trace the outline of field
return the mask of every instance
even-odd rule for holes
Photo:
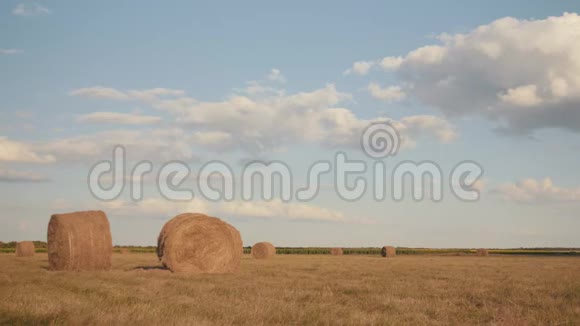
[[[0,324],[158,324],[165,323],[183,325],[243,324],[248,325],[293,324],[400,324],[419,325],[423,324],[580,325],[580,257],[546,256],[493,256],[486,257],[464,256],[408,255],[391,258],[362,255],[331,256],[327,255],[281,255],[269,260],[255,260],[244,254],[241,272],[229,275],[178,275],[159,269],[156,257],[150,253],[114,254],[112,272],[48,272],[47,254],[41,253],[31,258],[18,258],[11,254],[0,254]]]

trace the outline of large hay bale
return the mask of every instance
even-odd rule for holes
[[[164,266],[173,272],[182,273],[229,273],[239,271],[243,250],[241,237],[239,231],[229,224],[215,217],[207,216],[203,214],[185,213],[177,216],[166,223],[159,234],[158,240],[157,255]]]
[[[487,249],[479,248],[481,249],[477,249],[476,254],[476,256],[488,256],[489,254],[488,250]]]
[[[384,246],[383,248],[382,246],[381,255],[383,257],[392,257],[396,256],[396,251],[395,247],[389,246]]]
[[[56,214],[52,215],[48,227],[48,251],[49,265],[51,270],[72,270],[76,271],[103,270],[109,270],[111,267],[111,260],[113,248],[109,222],[105,213],[101,211],[84,211],[64,214]]]
[[[21,241],[16,244],[16,256],[18,257],[22,257],[33,256],[35,253],[35,247],[33,242],[31,241]]]
[[[260,242],[255,244],[252,246],[251,253],[252,256],[257,259],[264,259],[272,257],[276,254],[276,250],[275,248],[271,243],[267,242]]]
[[[341,248],[332,248],[330,251],[331,255],[343,255],[343,249]]]

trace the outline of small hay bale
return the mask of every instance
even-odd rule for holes
[[[120,248],[120,253],[123,254],[129,254],[130,252],[128,248]]]
[[[105,213],[101,211],[84,211],[64,214],[56,214],[52,215],[48,227],[48,254],[50,270],[63,270],[84,271],[109,270],[111,267],[111,261],[113,248],[109,222]]]
[[[476,254],[476,256],[488,256],[489,254],[488,250],[487,249],[479,248],[481,249],[477,249]]]
[[[332,255],[343,255],[343,249],[341,248],[331,248],[330,253]]]
[[[16,244],[16,256],[19,257],[24,257],[33,256],[35,253],[35,247],[33,242],[31,241],[21,241]]]
[[[396,251],[395,247],[389,246],[384,246],[383,248],[382,246],[381,255],[383,257],[392,257],[396,256]]]
[[[230,273],[239,271],[243,250],[240,233],[236,228],[218,218],[196,213],[185,213],[174,217],[166,223],[159,234],[158,241],[157,254],[163,266],[176,273]]]
[[[272,257],[276,254],[276,250],[275,248],[271,243],[267,242],[260,242],[255,244],[252,246],[251,253],[252,257],[258,259],[266,259]]]

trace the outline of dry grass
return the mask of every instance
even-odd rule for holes
[[[135,268],[139,266],[159,266],[155,254],[113,254],[113,270],[109,272],[49,272],[46,253],[25,259],[2,253],[0,257],[0,324],[176,324],[180,325],[245,324],[249,325],[282,324],[401,324],[418,325],[425,324],[580,325],[580,259],[576,257],[472,257],[411,256],[386,259],[376,256],[278,256],[268,260],[256,260],[244,255],[240,273],[227,275],[176,275],[164,270]]]

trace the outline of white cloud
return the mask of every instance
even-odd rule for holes
[[[37,3],[29,4],[20,3],[13,9],[12,13],[13,15],[22,16],[31,16],[46,15],[51,14],[51,10]]]
[[[282,83],[286,82],[286,79],[284,75],[283,76],[281,72],[279,69],[273,68],[275,69],[272,69],[267,77],[269,80],[278,82]]]
[[[178,214],[189,212],[196,212],[221,217],[236,217],[270,219],[281,219],[303,221],[318,221],[338,223],[357,223],[368,224],[374,221],[368,218],[354,219],[349,219],[342,212],[313,205],[298,203],[286,203],[279,200],[265,201],[252,201],[248,202],[240,201],[218,203],[208,202],[198,199],[187,202],[170,201],[162,198],[149,198],[139,202],[134,202],[119,200],[108,202],[98,202],[99,208],[105,210],[108,214],[122,216],[138,216],[147,217],[170,218]],[[60,201],[57,206],[62,207]]]
[[[11,140],[5,137],[0,137],[0,161],[9,162],[39,163],[50,163],[55,161],[55,157],[52,155],[42,155],[35,152],[31,144],[24,143]]]
[[[118,200],[107,202],[99,202],[99,208],[104,210],[109,214],[120,216],[134,216],[148,218],[152,217],[165,219],[170,218],[179,214],[189,212],[206,213],[209,211],[208,204],[202,200],[196,199],[187,202],[171,201],[161,198],[148,198],[138,202]]]
[[[236,92],[242,94],[246,94],[251,96],[275,94],[276,95],[284,95],[285,91],[279,88],[266,85],[262,82],[258,81],[246,81],[246,87],[242,88],[237,88],[233,90]]]
[[[79,96],[93,98],[97,98],[117,100],[125,100],[130,98],[125,93],[112,88],[105,87],[99,86],[84,88],[74,90],[68,93],[72,96]]]
[[[235,94],[222,101],[205,102],[185,96],[181,96],[181,92],[169,93],[170,97],[151,97],[135,96],[139,91],[129,92],[106,88],[108,94],[114,94],[108,98],[126,99],[116,94],[123,94],[136,101],[143,101],[154,108],[168,112],[185,135],[182,141],[193,146],[197,145],[213,151],[237,150],[255,155],[265,152],[277,151],[290,145],[302,143],[316,143],[328,146],[358,148],[360,133],[370,123],[380,119],[361,119],[348,109],[339,105],[352,99],[350,94],[339,92],[334,85],[330,84],[322,88],[307,92],[287,94],[284,91],[242,95]],[[415,143],[414,137],[424,135],[433,135],[446,141],[450,137],[441,135],[454,134],[453,128],[442,118],[425,116],[405,117],[398,122],[404,139],[411,144]],[[390,95],[394,97],[403,95],[391,88]],[[94,94],[84,91],[75,91],[76,94]],[[101,95],[102,88],[98,88],[97,94]],[[444,130],[436,130],[437,126]]]
[[[417,138],[421,136],[435,136],[436,139],[443,143],[448,143],[456,139],[457,135],[454,127],[446,120],[435,116],[427,115],[417,115],[404,117],[397,121],[392,122],[404,138],[406,136],[408,141],[413,142]]]
[[[153,124],[157,123],[161,121],[161,117],[144,115],[133,113],[104,112],[103,112],[95,112],[88,114],[77,117],[77,121],[81,122],[98,123],[117,124],[140,125],[146,125]]]
[[[49,181],[49,178],[45,176],[29,172],[23,172],[11,170],[0,168],[0,182],[16,183],[33,182],[44,182]]]
[[[185,92],[181,90],[170,89],[166,88],[157,88],[142,90],[137,90],[121,91],[113,88],[100,86],[95,86],[93,87],[83,88],[70,91],[69,96],[78,96],[83,97],[116,100],[139,100],[145,102],[150,102],[166,96],[171,97],[180,96],[184,96]]]
[[[211,131],[207,132],[197,132],[193,133],[192,137],[193,143],[201,145],[210,146],[217,146],[222,147],[226,146],[226,147],[230,145],[232,141],[232,137],[230,133],[219,131]]]
[[[536,106],[541,104],[542,100],[537,93],[537,85],[527,85],[514,88],[508,89],[506,93],[498,95],[502,101],[510,105],[522,107],[529,107]]]
[[[19,54],[23,53],[23,50],[11,48],[7,49],[0,49],[0,54],[8,55],[12,55]]]
[[[348,69],[343,73],[346,75],[355,74],[362,75],[366,75],[375,64],[375,62],[371,61],[358,61],[353,63],[352,67]]]
[[[401,65],[406,63],[407,64],[424,64],[428,65],[437,64],[441,63],[445,58],[447,53],[447,49],[443,46],[431,45],[419,48],[408,53],[405,60],[401,61]]]
[[[381,88],[380,84],[374,83],[370,83],[368,86],[368,90],[371,95],[376,98],[386,101],[397,101],[405,98],[406,94],[405,93],[400,86],[390,86],[385,88]]]
[[[179,128],[171,128],[167,129],[135,130],[111,130],[90,134],[51,140],[35,145],[35,151],[49,153],[55,156],[61,161],[73,161],[94,160],[112,157],[113,148],[118,145],[123,146],[126,150],[128,160],[178,160],[195,161],[199,159],[194,155],[189,135]]]
[[[438,37],[440,44],[423,46],[400,57],[387,57],[380,62],[370,61],[394,71],[407,96],[417,98],[425,104],[439,109],[448,116],[480,115],[498,122],[505,131],[527,134],[542,128],[562,128],[580,131],[580,47],[580,15],[573,13],[566,13],[560,16],[537,20],[523,20],[507,17],[476,28],[464,34],[443,34]]]
[[[495,188],[492,192],[498,194],[505,200],[521,203],[532,204],[545,204],[563,202],[580,202],[580,188],[564,188],[555,186],[550,178],[546,178],[542,180],[538,180],[531,178],[527,178],[515,183],[506,183]]]
[[[403,57],[386,57],[381,60],[379,64],[383,69],[388,71],[391,70],[395,70],[399,68],[403,61]]]
[[[300,203],[285,203],[279,200],[271,200],[273,201],[253,202],[246,202],[242,201],[232,202],[227,202],[220,205],[216,208],[221,214],[228,215],[265,218],[284,218],[294,220],[307,220],[333,222],[345,222],[347,220],[342,212]]]

